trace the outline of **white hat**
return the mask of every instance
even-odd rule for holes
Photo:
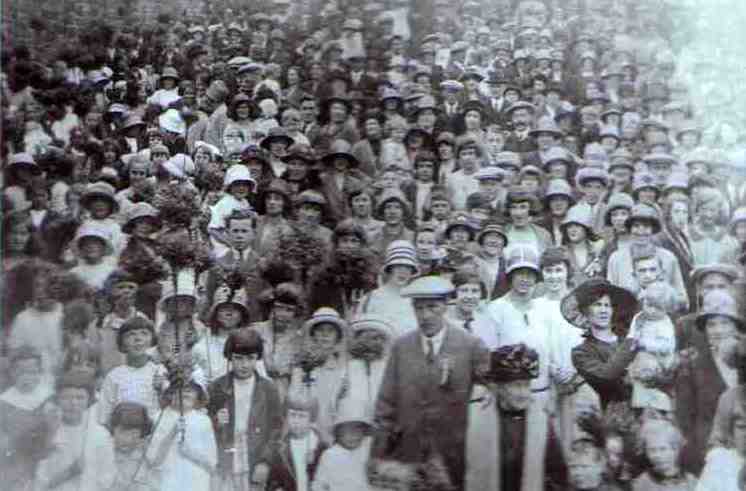
[[[176,275],[176,279],[170,278],[164,281],[160,303],[162,307],[168,299],[181,296],[193,297],[196,301],[197,296],[196,291],[197,276],[195,270],[191,268],[186,268],[178,271]]]
[[[162,166],[170,175],[178,179],[184,179],[191,175],[194,175],[196,168],[192,158],[185,154],[176,154],[163,163]]]
[[[401,296],[414,299],[444,299],[450,296],[456,289],[449,280],[439,276],[423,276],[412,281],[408,286],[401,290]]]
[[[110,233],[104,228],[94,223],[86,222],[81,225],[76,234],[74,242],[75,246],[79,251],[80,247],[80,242],[83,238],[90,237],[94,237],[99,239],[105,243],[105,254],[108,255],[113,253],[112,238]]]
[[[510,248],[507,256],[506,267],[506,275],[510,275],[515,270],[524,268],[533,270],[537,275],[541,275],[541,270],[539,264],[539,256],[535,248],[521,245],[517,245]]]
[[[257,185],[256,181],[252,177],[249,168],[242,164],[235,164],[227,169],[224,179],[224,189],[227,190],[233,183],[241,181],[249,182],[252,188],[252,192],[256,190]]]
[[[419,273],[419,267],[415,247],[410,241],[402,240],[398,240],[391,242],[386,251],[386,258],[382,270],[385,272],[390,266],[399,265],[409,266],[413,268],[416,274]]]
[[[183,136],[186,134],[186,124],[182,118],[178,110],[174,109],[169,109],[161,114],[158,119],[159,125],[164,130]]]

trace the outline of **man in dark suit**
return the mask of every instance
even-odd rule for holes
[[[535,107],[531,103],[524,101],[519,101],[508,107],[506,114],[508,118],[512,123],[513,130],[506,139],[504,150],[521,154],[521,155],[537,151],[538,147],[534,138],[531,138],[529,134],[532,127],[533,118],[535,113]]]
[[[212,420],[218,443],[218,477],[234,489],[241,490],[254,489],[254,484],[266,484],[269,475],[272,452],[280,438],[283,424],[283,414],[279,393],[271,380],[261,377],[255,370],[256,362],[262,358],[263,344],[260,335],[251,329],[232,332],[226,342],[223,355],[231,364],[231,371],[218,379],[209,386],[208,414]]]
[[[412,298],[419,328],[399,338],[393,346],[383,378],[375,410],[376,432],[371,450],[370,473],[375,474],[381,460],[391,459],[414,466],[428,462],[443,463],[454,489],[463,489],[465,466],[465,446],[469,400],[473,385],[481,379],[488,366],[488,352],[483,342],[462,329],[448,325],[445,316],[448,300],[455,288],[448,280],[434,276],[425,276],[414,281],[402,291],[402,296]]]

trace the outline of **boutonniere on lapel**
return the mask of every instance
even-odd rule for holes
[[[440,374],[440,378],[439,387],[445,388],[448,386],[452,369],[452,361],[446,354],[440,358],[439,362]]]

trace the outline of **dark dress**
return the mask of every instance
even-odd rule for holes
[[[631,386],[624,381],[627,368],[637,355],[632,348],[632,340],[628,339],[617,343],[607,343],[588,334],[583,343],[572,350],[572,357],[573,363],[578,372],[599,395],[603,410],[612,402],[625,402],[631,399]]]

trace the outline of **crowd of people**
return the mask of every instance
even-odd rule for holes
[[[51,48],[8,44],[2,51],[3,273],[0,360],[0,473],[5,490],[120,491],[565,490],[746,490],[746,150],[746,123],[727,126],[737,138],[727,143],[690,98],[680,70],[665,3],[603,0],[573,1],[266,0],[246,3],[210,2],[146,25],[86,24],[57,37]]]

